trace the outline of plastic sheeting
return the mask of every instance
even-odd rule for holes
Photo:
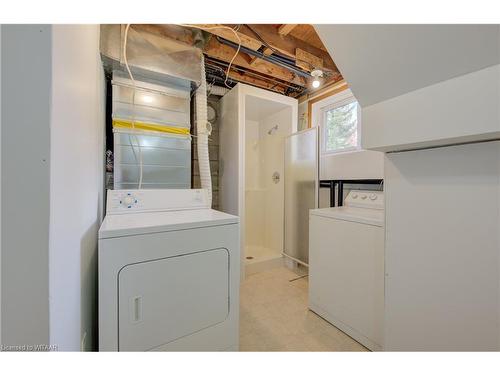
[[[316,127],[293,134],[285,139],[285,145],[285,213],[284,254],[289,257],[302,263],[308,264],[309,258],[309,210],[317,207],[318,201],[318,133]]]
[[[128,34],[127,49],[127,56],[128,62],[132,69],[138,69],[175,79],[187,80],[193,82],[198,86],[200,82],[201,59],[202,53],[200,49],[176,41],[172,39],[164,38],[141,29],[137,29],[132,25],[129,30]],[[123,65],[123,46],[124,30],[122,25],[101,25],[101,31],[100,50],[103,55],[110,59]]]

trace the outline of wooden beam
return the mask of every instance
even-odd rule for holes
[[[280,34],[278,29],[272,25],[260,24],[248,25],[259,34],[272,48],[266,47],[263,52],[267,55],[272,54],[274,49],[294,59],[296,58],[296,49],[298,48],[314,56],[323,61],[323,68],[334,73],[338,73],[338,69],[328,53],[288,34]],[[241,40],[241,45],[254,50],[258,50],[263,44],[249,28],[242,25],[237,32]],[[236,43],[239,42],[232,31],[228,29],[208,29],[206,31],[224,38]],[[196,24],[200,27],[209,28],[222,25],[216,24]],[[258,58],[252,58],[251,61],[252,66],[257,61],[262,61]],[[237,25],[224,25],[233,28]],[[284,26],[297,26],[295,25],[281,25]],[[292,28],[287,32],[291,32]],[[286,31],[284,28],[282,32]]]
[[[233,64],[236,66],[252,70],[259,73],[265,74],[269,76],[277,78],[281,80],[305,87],[307,83],[303,78],[298,76],[289,70],[265,61],[261,59],[258,59],[252,63],[246,60],[241,53],[235,58]],[[235,51],[232,47],[227,46],[220,43],[215,39],[211,39],[207,44],[204,50],[205,53],[210,57],[227,62],[230,62],[234,55]]]
[[[283,94],[286,92],[285,87],[252,77],[235,71],[231,71],[229,75],[230,78],[236,81],[246,83],[262,88]]]
[[[268,56],[272,54],[273,52],[273,50],[267,47],[263,50],[263,54],[267,55]],[[260,59],[261,60],[259,57],[252,56],[254,57],[251,58],[250,65],[253,65],[255,62],[256,61]]]
[[[264,61],[260,59],[254,61],[242,53],[240,53],[233,63],[237,66],[275,77],[282,80],[302,86],[306,86],[306,82],[303,78],[298,76],[286,69]],[[175,25],[133,25],[134,29],[171,39],[190,45],[194,43],[193,35],[190,29]],[[215,38],[211,38],[205,47],[204,52],[209,56],[227,62],[231,60],[236,51],[232,48],[219,43]],[[269,50],[268,54],[272,53],[272,50]]]
[[[282,24],[278,29],[278,34],[283,35],[287,35],[298,25],[296,24]]]
[[[323,59],[309,53],[297,47],[296,52],[296,65],[301,68],[305,70],[310,71],[323,67]]]
[[[275,27],[263,24],[253,24],[248,25],[259,34],[269,45],[285,55],[295,59],[296,57],[296,49],[299,48],[323,60],[323,68],[334,73],[339,73],[338,69],[334,63],[330,55],[326,52],[290,35],[280,35]],[[254,33],[246,27],[242,26],[239,31],[242,34],[244,34],[250,37],[255,37]]]
[[[229,30],[227,25],[213,24],[196,24],[195,26],[201,27],[206,31],[212,34],[219,36],[232,42],[237,43],[241,42],[242,46],[249,48],[253,50],[257,50],[263,45],[260,41],[254,38],[238,32],[239,40],[238,39],[233,31]]]
[[[305,79],[286,69],[258,58],[254,59],[245,54],[240,52],[233,62],[235,66],[276,78],[283,81],[304,87],[308,84]],[[134,24],[133,29],[170,40],[175,41],[191,46],[197,41],[191,29],[175,25],[160,25]],[[214,38],[212,38],[205,44],[204,53],[211,57],[228,63],[234,57],[235,49],[220,43]],[[281,93],[285,92],[285,86],[281,85],[277,85],[239,72],[231,72],[229,76],[236,80]],[[272,49],[266,47],[263,52],[268,55],[273,53]],[[230,34],[234,35],[231,31],[226,29]]]

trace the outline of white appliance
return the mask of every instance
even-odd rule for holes
[[[384,284],[384,199],[383,192],[375,191],[361,191],[351,190],[345,200],[345,206],[311,210],[309,228],[309,308],[371,350],[381,350],[383,342]]]
[[[238,349],[240,248],[239,241],[239,218],[209,208],[207,192],[203,190],[170,190],[109,190],[107,200],[107,214],[99,231],[99,351],[213,351]]]

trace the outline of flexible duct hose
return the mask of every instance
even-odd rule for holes
[[[204,58],[202,54],[201,69],[201,83],[196,92],[196,115],[197,137],[197,145],[199,169],[200,174],[201,186],[202,189],[206,189],[208,193],[209,205],[211,208],[212,202],[212,186],[210,166],[209,158],[208,139],[211,132],[211,127],[207,120],[207,89],[205,72]]]

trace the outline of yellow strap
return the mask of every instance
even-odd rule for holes
[[[132,126],[132,121],[126,120],[117,119],[113,119],[112,123],[114,128],[122,128],[144,130],[153,131],[174,134],[187,135],[191,134],[190,133],[189,129],[185,128],[147,123],[136,121],[135,120]]]

